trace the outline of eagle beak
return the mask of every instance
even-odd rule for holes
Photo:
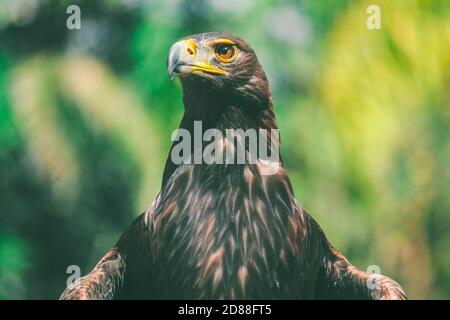
[[[199,72],[200,71],[212,74],[226,74],[226,72],[210,64],[207,57],[198,52],[197,46],[195,41],[191,39],[178,41],[170,48],[168,58],[168,73],[170,80],[175,75],[181,76]]]

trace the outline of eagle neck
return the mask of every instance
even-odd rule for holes
[[[253,129],[277,129],[276,121],[273,109],[271,96],[267,92],[257,95],[236,95],[236,92],[227,92],[206,87],[198,86],[194,88],[187,86],[183,86],[184,91],[183,99],[185,112],[179,126],[179,129],[184,129],[188,131],[192,140],[190,145],[194,146],[195,132],[195,125],[201,122],[201,134],[210,129],[218,129],[225,137],[227,129],[240,129],[244,130]],[[171,155],[172,150],[178,142],[174,142],[169,152],[165,166],[162,184],[164,186],[167,181],[179,165],[172,162]]]

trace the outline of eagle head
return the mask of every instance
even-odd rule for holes
[[[202,95],[201,91],[208,91],[215,99],[219,98],[225,101],[232,97],[240,100],[250,100],[245,104],[262,104],[267,105],[270,94],[269,85],[265,74],[252,47],[243,39],[231,33],[209,32],[188,36],[173,44],[169,51],[168,58],[168,74],[171,79],[175,75],[180,78],[185,94],[195,92]]]

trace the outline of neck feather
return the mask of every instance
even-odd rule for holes
[[[268,87],[263,86],[262,89],[249,92],[242,90],[238,92],[231,92],[224,90],[212,89],[206,82],[193,84],[186,81],[183,85],[184,96],[183,97],[185,112],[180,124],[179,129],[185,129],[190,133],[192,149],[194,146],[195,132],[194,128],[195,124],[201,122],[201,136],[207,129],[218,129],[225,137],[227,129],[240,129],[244,130],[253,129],[257,130],[262,129],[277,129],[275,116],[273,111],[272,100]],[[167,159],[163,177],[163,186],[179,165],[172,162],[171,154],[172,150],[179,142],[175,141],[172,145]],[[268,139],[270,143],[270,137]]]

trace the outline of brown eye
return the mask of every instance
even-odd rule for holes
[[[219,59],[220,60],[224,62],[230,62],[232,58],[233,58],[235,54],[235,50],[234,46],[226,44],[222,44],[224,45],[219,45],[216,49],[216,54]]]

